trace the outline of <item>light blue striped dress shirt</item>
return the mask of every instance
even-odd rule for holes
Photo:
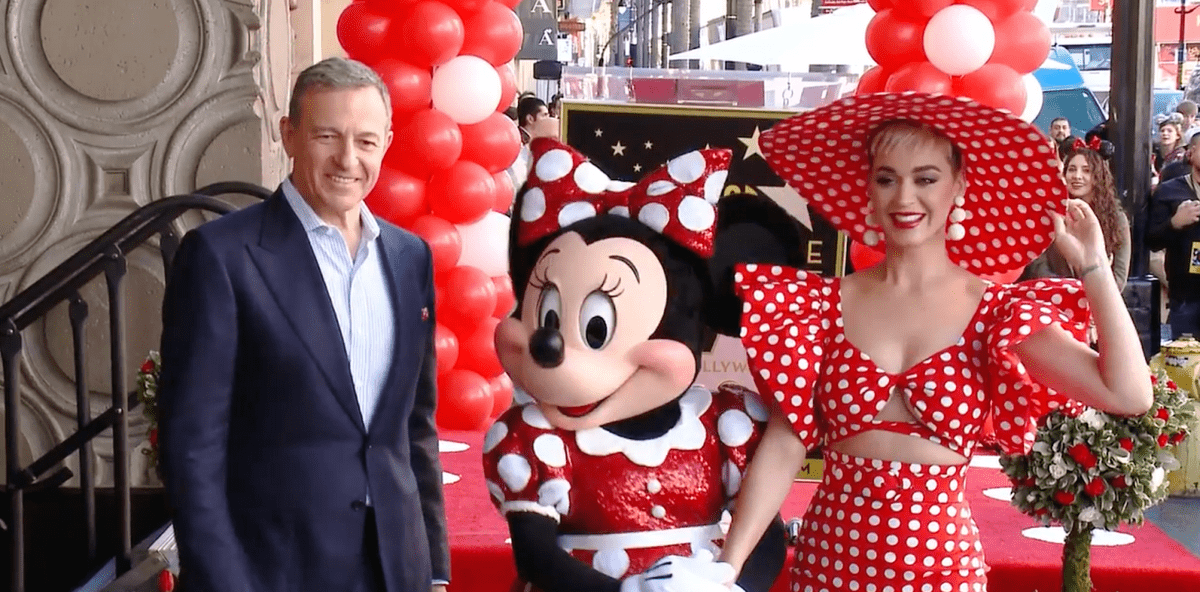
[[[357,250],[352,260],[344,238],[338,230],[322,221],[300,195],[289,179],[282,183],[283,193],[302,224],[322,274],[337,320],[349,362],[356,395],[365,425],[369,427],[392,362],[394,343],[394,318],[386,276],[376,240],[380,232],[378,223],[365,204],[361,206],[362,233]]]

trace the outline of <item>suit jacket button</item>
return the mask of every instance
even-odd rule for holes
[[[362,510],[366,508],[366,503],[362,500],[354,500],[350,505],[351,509],[356,510]]]

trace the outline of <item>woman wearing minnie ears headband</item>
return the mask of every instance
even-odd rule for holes
[[[1110,266],[1119,290],[1123,289],[1128,275],[1131,252],[1131,241],[1129,221],[1116,197],[1114,180],[1107,159],[1112,156],[1112,145],[1095,136],[1089,144],[1077,139],[1065,160],[1064,177],[1069,195],[1088,204],[1096,214],[1103,234],[1106,252],[1111,262]],[[1071,269],[1053,244],[1041,255],[1027,266],[1020,279],[1024,280],[1051,277],[1076,277],[1076,270]]]
[[[792,573],[793,591],[881,590],[901,584],[917,589],[986,590],[986,570],[977,532],[963,497],[963,478],[984,422],[991,414],[1002,449],[1018,453],[1032,446],[1037,416],[1069,401],[1055,393],[1078,393],[1081,402],[1122,415],[1145,412],[1152,397],[1139,340],[1110,273],[1094,273],[1108,266],[1100,224],[1085,202],[1067,198],[1050,149],[1039,131],[1013,116],[963,99],[911,93],[854,96],[785,120],[763,135],[760,144],[770,165],[836,228],[861,241],[871,222],[885,249],[884,262],[844,278],[824,278],[784,266],[741,266],[734,277],[744,302],[742,339],[762,398],[774,403],[766,432],[745,478],[721,558],[737,570],[781,505],[808,450],[823,445],[825,475],[804,518]],[[1013,285],[992,284],[977,276],[1021,267],[1048,245],[1053,230],[1057,247],[1081,280],[1052,279]],[[1099,333],[1099,352],[1082,343],[1090,308]]]

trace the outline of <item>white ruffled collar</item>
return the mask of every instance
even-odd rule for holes
[[[699,418],[711,407],[712,395],[708,389],[693,384],[680,400],[681,415],[678,423],[663,435],[651,440],[632,440],[621,437],[600,427],[577,431],[574,435],[580,451],[593,456],[605,456],[616,453],[622,453],[634,464],[649,467],[661,466],[670,450],[699,450],[705,443],[707,436],[706,430]]]

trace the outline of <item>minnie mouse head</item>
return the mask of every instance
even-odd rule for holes
[[[575,150],[552,139],[538,139],[532,145],[534,168],[516,207],[510,264],[518,306],[513,316],[497,328],[497,352],[513,381],[536,401],[549,422],[562,429],[581,430],[639,416],[683,394],[698,372],[704,328],[704,304],[711,292],[706,260],[713,252],[717,207],[730,159],[729,150],[700,150],[677,158],[636,184],[611,180]]]

